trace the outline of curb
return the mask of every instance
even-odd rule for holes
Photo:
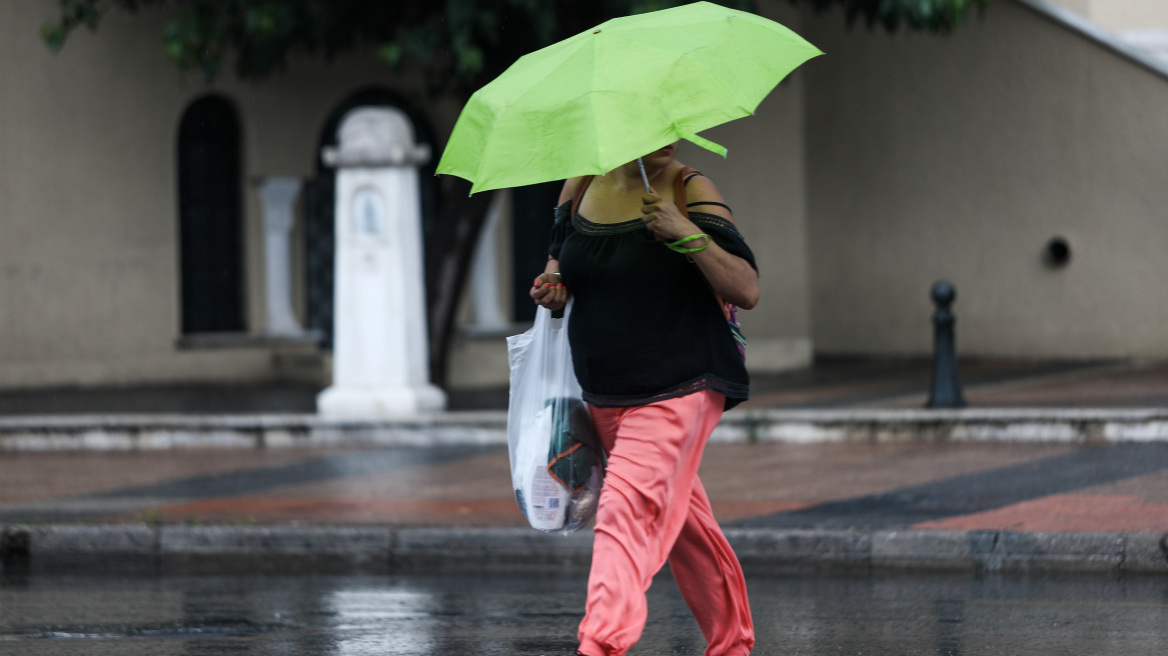
[[[395,569],[442,567],[512,568],[522,566],[587,567],[591,554],[591,531],[583,531],[563,539],[526,528],[414,528],[371,526],[154,526],[127,524],[95,526],[0,526],[0,571],[128,568],[155,571],[202,567],[260,569],[267,567],[312,569],[333,567]],[[726,535],[746,569],[886,569],[927,571],[1042,572],[1132,574],[1168,574],[1168,533],[1026,533],[1003,531],[899,531],[751,529],[726,529]]]
[[[727,530],[727,535],[744,566],[816,566],[929,571],[1044,572],[1136,574],[1168,574],[1168,535],[1153,533],[1030,533],[1003,531],[949,531],[891,530],[869,531],[829,530]]]
[[[196,448],[313,448],[366,445],[419,446],[506,444],[506,412],[449,412],[391,420],[369,421],[331,419],[313,415],[108,415],[38,416],[0,417],[0,451],[139,451]]]
[[[917,441],[936,442],[1002,442],[1087,444],[1168,441],[1168,410],[1161,408],[1134,409],[1004,408],[974,408],[955,410],[931,410],[919,409],[897,410],[865,409],[831,410],[768,410],[732,411],[726,414],[710,440],[721,442],[768,442],[801,443],[852,442],[881,443]]]
[[[385,446],[504,445],[507,441],[505,411],[450,412],[391,420],[367,421],[340,420],[311,415],[244,415],[222,416],[190,415],[96,415],[0,417],[0,451],[137,451],[194,448],[284,448],[374,445]],[[875,443],[917,441],[942,442],[992,441],[1085,444],[1168,441],[1168,409],[977,409],[953,410],[733,410],[725,415],[710,440],[722,443],[778,442],[789,443],[864,442]]]

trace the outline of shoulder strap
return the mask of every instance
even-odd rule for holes
[[[676,177],[674,183],[674,201],[678,208],[685,217],[689,219],[689,213],[686,201],[686,187],[690,179],[696,176],[704,175],[701,172],[686,165]],[[702,204],[710,204],[719,205],[729,210],[730,208],[724,204],[720,203],[699,203]]]
[[[685,188],[689,178],[693,177],[693,175],[701,175],[701,173],[692,167],[686,166],[678,174],[674,180],[674,203],[683,215],[688,219],[689,214],[686,202],[686,195]]]
[[[587,189],[594,177],[590,175],[582,178],[573,198],[571,206],[571,211],[570,216],[574,217],[578,208]]]

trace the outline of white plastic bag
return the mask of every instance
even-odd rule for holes
[[[571,306],[570,300],[561,319],[552,318],[550,309],[538,308],[534,325],[528,332],[507,338],[511,381],[508,415],[508,440],[513,487],[518,505],[533,528],[549,533],[568,535],[586,526],[595,514],[603,477],[604,455],[596,440],[587,407],[581,399],[581,389],[573,371],[567,335]]]

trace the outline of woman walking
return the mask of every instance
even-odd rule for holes
[[[636,160],[602,176],[569,179],[564,185],[549,246],[549,262],[530,292],[535,303],[553,310],[563,307],[570,293],[575,298],[569,329],[573,365],[609,461],[597,515],[585,616],[579,628],[579,653],[585,656],[622,656],[639,640],[647,618],[646,590],[667,560],[681,592],[707,640],[706,656],[748,655],[755,641],[745,583],[739,563],[713,516],[708,498],[697,475],[704,447],[723,411],[748,398],[749,381],[736,335],[725,315],[725,303],[749,310],[760,298],[754,256],[733,223],[729,208],[711,181],[675,160],[676,143],[641,158],[654,193],[646,193]]]

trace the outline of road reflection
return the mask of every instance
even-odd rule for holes
[[[334,614],[335,623],[332,627],[339,637],[335,653],[341,656],[352,656],[368,654],[384,654],[388,656],[438,653],[433,633],[439,628],[439,618],[444,614],[429,592],[413,590],[404,585],[395,589],[381,589],[373,588],[337,590],[325,596],[323,605]],[[393,631],[386,631],[387,626],[394,626]]]
[[[425,656],[473,654],[571,656],[584,600],[584,572],[539,570],[534,572],[475,572],[379,575],[330,575],[70,576],[48,573],[0,576],[0,653],[41,655],[75,653],[106,655],[233,655],[346,656],[369,655]],[[1122,580],[1106,577],[931,575],[832,575],[805,573],[790,575],[747,575],[758,637],[755,655],[940,654],[945,656],[1168,653],[1168,579],[1157,577]],[[631,654],[701,654],[706,644],[667,573],[650,590],[650,619],[643,638]]]

